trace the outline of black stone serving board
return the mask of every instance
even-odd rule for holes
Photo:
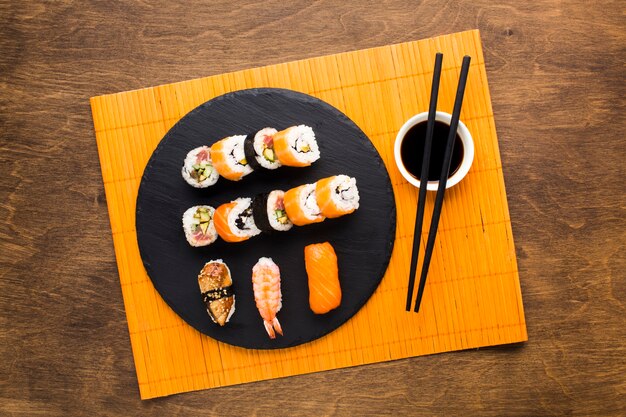
[[[290,90],[262,88],[236,91],[214,98],[190,112],[171,128],[154,151],[144,171],[137,198],[136,227],[140,253],[147,272],[158,292],[176,313],[197,330],[217,340],[240,347],[259,349],[285,348],[312,341],[338,328],[363,306],[378,286],[386,270],[394,244],[396,213],[393,192],[387,171],[377,151],[363,132],[343,113],[319,99]],[[254,237],[244,243],[226,243],[220,239],[206,248],[193,248],[186,242],[181,221],[184,211],[193,205],[206,204],[217,207],[238,197],[249,197],[276,189],[284,190],[336,174],[355,176],[360,195],[360,208],[350,215],[303,227],[294,226],[290,231]],[[195,147],[209,145],[226,136],[249,133],[270,126],[280,130],[296,124],[306,124],[314,129],[322,157],[309,167],[300,168],[282,167],[272,171],[257,170],[236,183],[221,177],[215,185],[206,189],[195,189],[182,180],[181,169],[186,153]],[[341,306],[325,315],[312,314],[308,304],[308,285],[304,259],[304,247],[309,244],[329,241],[337,252],[340,280],[343,296]],[[229,322],[222,328],[211,321],[202,302],[196,277],[206,261],[222,258],[232,270],[237,309]],[[251,280],[251,269],[261,256],[272,257],[281,269],[283,307],[277,315],[285,335],[269,340],[255,305]]]

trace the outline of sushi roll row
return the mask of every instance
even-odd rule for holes
[[[326,218],[335,218],[354,212],[359,206],[359,194],[355,179],[345,175],[338,175],[322,179],[313,184],[307,184],[285,191],[277,190],[251,198],[240,198],[221,205],[216,209],[209,206],[195,206],[187,210],[183,216],[183,227],[187,240],[191,246],[207,246],[214,242],[218,235],[227,242],[239,242],[244,241],[263,232],[289,231],[293,225],[302,226],[323,221]]]
[[[299,125],[290,127],[281,131],[268,127],[249,135],[236,135],[227,137],[216,142],[211,147],[203,146],[191,150],[186,156],[182,170],[182,175],[186,182],[197,188],[206,188],[215,184],[220,176],[232,181],[238,181],[255,170],[261,168],[273,170],[283,165],[297,167],[309,166],[320,158],[320,151],[312,128],[305,125]]]

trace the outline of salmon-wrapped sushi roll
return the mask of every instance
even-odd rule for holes
[[[290,127],[273,135],[273,142],[275,154],[282,165],[297,167],[308,166],[320,158],[320,151],[312,128],[304,125]]]
[[[277,131],[276,129],[267,127],[260,130],[254,134],[247,136],[244,142],[244,150],[246,159],[248,163],[254,169],[263,168],[272,170],[281,166],[280,162],[276,156],[274,150],[273,138]]]
[[[236,135],[227,137],[213,144],[210,149],[211,159],[214,167],[221,176],[232,181],[238,181],[244,176],[250,174],[253,170],[246,159],[244,149],[244,145],[245,135]]]
[[[345,175],[338,175],[319,180],[316,184],[316,195],[317,203],[322,214],[329,218],[336,218],[354,212],[359,206],[359,194],[355,179]]]
[[[252,200],[249,198],[240,198],[229,203],[223,204],[216,209],[214,215],[214,223],[216,231],[222,239],[228,242],[241,242],[261,233],[254,222],[251,204]]]
[[[326,218],[321,213],[316,200],[316,195],[315,184],[306,184],[286,191],[284,197],[284,205],[287,216],[292,223],[299,226],[320,222]]]

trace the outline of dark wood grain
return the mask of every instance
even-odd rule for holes
[[[493,6],[491,1],[425,2],[248,2],[218,1],[176,5],[171,2],[43,2],[5,0],[0,2],[0,409],[2,415],[294,415],[626,415],[626,285],[625,98],[626,22],[621,1],[509,1]],[[186,394],[143,402],[139,400],[88,101],[88,97],[302,58],[417,39],[473,28],[481,29],[517,250],[529,337],[526,344],[438,355]]]

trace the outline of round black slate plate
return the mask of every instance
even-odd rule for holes
[[[370,297],[380,282],[388,264],[394,241],[396,217],[394,198],[389,176],[379,155],[365,134],[340,111],[316,98],[289,90],[268,88],[236,91],[208,101],[186,115],[167,133],[152,155],[143,174],[137,198],[136,225],[139,248],[144,265],[156,289],[171,308],[197,330],[220,341],[245,348],[268,349],[295,346],[318,338],[336,329],[356,313]],[[345,174],[356,178],[360,194],[360,207],[354,214],[272,235],[261,235],[240,243],[227,243],[220,240],[205,248],[193,248],[186,242],[181,223],[182,213],[192,205],[206,204],[216,207],[238,197],[249,197],[276,189],[286,189],[336,174]],[[274,171],[258,170],[236,183],[220,178],[212,188],[197,190],[185,183],[180,172],[185,155],[190,149],[203,145],[210,145],[220,138],[234,134],[245,134],[269,126],[282,129],[297,124],[307,124],[315,130],[322,158],[307,168],[282,167]],[[329,241],[336,250],[343,297],[340,307],[324,315],[313,315],[308,306],[308,285],[303,252],[307,244]],[[221,328],[211,321],[202,302],[196,276],[206,261],[222,258],[232,271],[237,310],[228,324]],[[263,256],[272,257],[281,269],[283,306],[278,316],[285,335],[270,341],[255,305],[251,281],[252,266]]]

